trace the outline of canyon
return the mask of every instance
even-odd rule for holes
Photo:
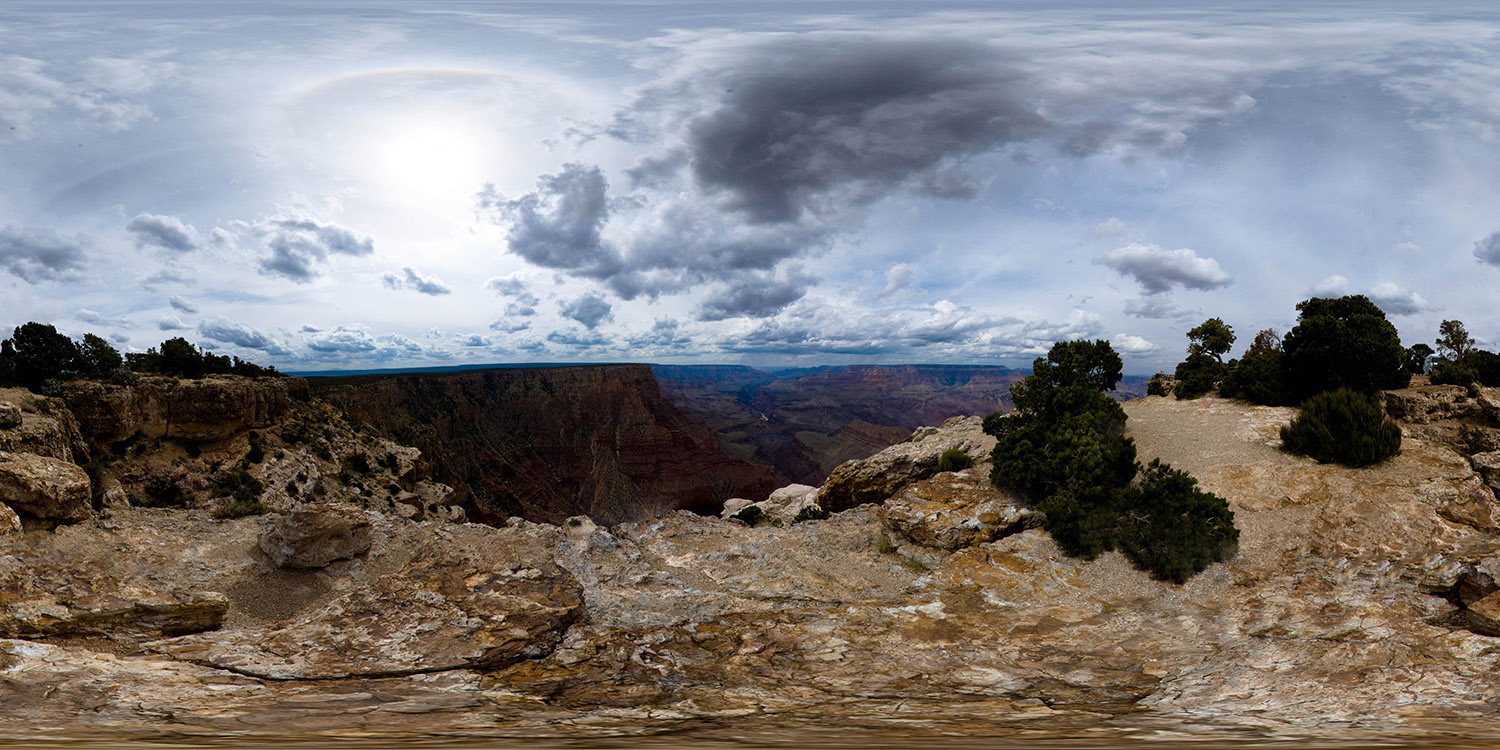
[[[613,523],[579,513],[551,524],[510,516],[499,525],[473,524],[461,493],[442,483],[435,460],[317,396],[335,390],[264,380],[204,379],[192,387],[221,391],[225,429],[205,431],[195,417],[178,433],[149,407],[181,385],[155,381],[138,393],[93,394],[73,412],[74,387],[61,400],[0,390],[1,501],[33,492],[0,536],[0,700],[13,737],[470,738],[539,742],[639,738],[710,742],[865,743],[1007,738],[1261,740],[1380,742],[1492,740],[1500,690],[1500,390],[1423,385],[1384,394],[1405,435],[1401,455],[1363,470],[1323,464],[1279,450],[1279,430],[1296,411],[1223,399],[1138,398],[1123,404],[1142,460],[1165,459],[1229,502],[1241,532],[1239,553],[1179,586],[1152,579],[1113,551],[1090,561],[1063,555],[1031,508],[988,483],[990,446],[975,414],[918,428],[873,454],[841,463],[826,483],[731,499],[720,515],[659,506],[658,515]],[[539,380],[484,380],[483,374],[428,385],[431,412],[404,412],[402,420],[439,420],[459,387],[478,393],[545,391]],[[266,508],[249,516],[221,513],[252,479]],[[938,456],[953,448],[969,454],[972,468],[939,473]],[[101,414],[139,420],[131,437],[116,439]],[[176,505],[148,502],[160,476],[177,488]]]

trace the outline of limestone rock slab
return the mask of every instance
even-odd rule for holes
[[[74,464],[54,458],[25,453],[0,452],[0,501],[22,514],[35,518],[54,521],[71,522],[87,518],[91,511],[90,481],[86,472]]]
[[[974,477],[971,472],[945,473],[910,485],[885,502],[879,509],[880,518],[888,527],[922,545],[953,551],[994,540],[1030,528],[1039,528],[1045,518],[1042,514],[1021,504],[1007,493],[993,488],[987,480]]]
[[[259,547],[281,568],[320,568],[338,560],[350,558],[365,552],[370,548],[372,524],[365,511],[353,506],[330,503],[315,503],[299,507],[286,514],[272,518],[259,538]]]
[[[905,441],[889,447],[868,458],[846,462],[834,469],[819,492],[818,504],[829,512],[838,512],[866,503],[880,504],[907,485],[933,475],[943,451],[954,448],[961,449],[977,462],[986,460],[995,445],[995,439],[983,433],[981,417],[958,417],[947,420],[941,427],[921,427]]]

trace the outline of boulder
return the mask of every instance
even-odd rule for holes
[[[1460,580],[1458,589],[1459,599],[1464,605],[1468,606],[1500,590],[1500,555],[1492,555],[1466,567]]]
[[[4,402],[0,402],[0,429],[12,429],[21,426],[23,422],[21,411],[16,405]]]
[[[818,494],[817,504],[831,512],[839,512],[866,503],[881,503],[909,484],[933,476],[941,454],[951,448],[961,449],[976,461],[986,460],[996,441],[983,432],[981,417],[957,417],[948,420],[940,427],[924,427],[917,430],[905,441],[889,447],[869,458],[845,462],[832,472]]]
[[[259,537],[259,547],[281,568],[320,568],[338,560],[350,558],[367,551],[371,544],[371,523],[365,511],[356,507],[329,503],[316,503],[303,506],[271,520]]]
[[[743,498],[729,498],[724,502],[720,517],[727,519],[754,503],[753,501]]]
[[[922,545],[952,551],[992,541],[1028,529],[1041,527],[1044,515],[1020,504],[1014,498],[966,472],[943,474],[908,486],[886,501],[879,509],[879,517],[887,527]]]
[[[21,388],[0,389],[0,451],[41,455],[65,461],[82,463],[88,460],[89,451],[76,421],[61,400],[37,395]]]
[[[1486,484],[1500,492],[1500,450],[1472,455],[1470,460],[1474,468],[1483,478]]]
[[[733,498],[725,502],[724,510],[719,514],[723,518],[730,518],[752,506],[758,508],[763,517],[778,525],[792,524],[804,509],[810,507],[817,507],[817,495],[818,489],[808,485],[793,484],[774,490],[766,500],[756,503],[741,498]]]
[[[87,518],[91,511],[90,481],[86,472],[74,464],[54,458],[25,453],[0,452],[0,501],[23,515],[50,521],[72,522]]]
[[[1468,606],[1466,615],[1469,628],[1473,631],[1482,635],[1500,637],[1500,590]]]
[[[1478,416],[1483,411],[1480,402],[1469,397],[1466,387],[1454,385],[1429,385],[1382,392],[1387,413],[1394,418],[1411,423],[1425,424],[1437,421]]]
[[[6,505],[0,504],[0,535],[3,535],[20,532],[23,528],[19,517],[16,512]]]

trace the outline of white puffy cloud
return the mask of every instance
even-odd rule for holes
[[[1185,248],[1169,250],[1153,244],[1133,242],[1125,246],[1097,255],[1093,262],[1109,267],[1121,274],[1135,279],[1146,294],[1162,294],[1175,286],[1197,290],[1209,290],[1227,286],[1233,281],[1215,259],[1200,257],[1195,251]]]

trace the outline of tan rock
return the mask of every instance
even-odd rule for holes
[[[1467,606],[1466,616],[1468,625],[1473,631],[1482,635],[1500,637],[1500,592],[1495,592]]]
[[[1006,493],[992,487],[987,479],[974,476],[971,471],[946,473],[910,485],[886,501],[879,509],[880,518],[887,526],[919,544],[951,551],[987,542],[1031,528],[1040,528],[1044,519],[1043,515],[1025,506]]]
[[[54,458],[65,461],[82,463],[88,459],[89,450],[70,411],[66,408],[62,400],[36,395],[22,388],[0,389],[0,409],[14,409],[20,420],[9,428],[0,429],[0,451],[16,453],[29,453]]]
[[[22,532],[23,527],[19,517],[14,510],[3,504],[0,504],[0,535]]]
[[[1461,579],[1458,584],[1459,601],[1467,607],[1500,590],[1500,554],[1485,557],[1474,564],[1464,568]]]
[[[6,402],[0,402],[0,429],[12,429],[21,426],[23,422],[22,413],[17,405]]]
[[[1442,420],[1466,418],[1480,415],[1482,411],[1480,402],[1469,397],[1466,387],[1455,385],[1424,385],[1404,389],[1382,392],[1387,413],[1394,418],[1411,423],[1424,424]]]
[[[90,480],[82,468],[65,461],[33,454],[0,452],[0,501],[24,515],[49,521],[73,522],[86,518],[91,514]]]
[[[953,448],[964,450],[976,462],[986,460],[996,440],[983,432],[981,417],[958,417],[946,421],[941,427],[924,427],[917,430],[904,442],[892,446],[866,459],[845,462],[832,472],[819,492],[818,503],[825,511],[838,512],[866,503],[882,503],[903,487],[932,475],[943,451]]]
[[[308,394],[306,380],[294,377],[249,378],[230,376],[210,376],[195,380],[143,375],[135,386],[122,386],[94,381],[75,380],[64,383],[64,397],[88,442],[98,450],[137,434],[143,437],[204,441],[221,440],[247,430],[268,426]]]
[[[338,560],[350,558],[365,552],[370,548],[372,524],[365,511],[353,506],[328,503],[315,503],[302,506],[286,514],[273,517],[259,537],[259,547],[281,568],[320,568]]]

